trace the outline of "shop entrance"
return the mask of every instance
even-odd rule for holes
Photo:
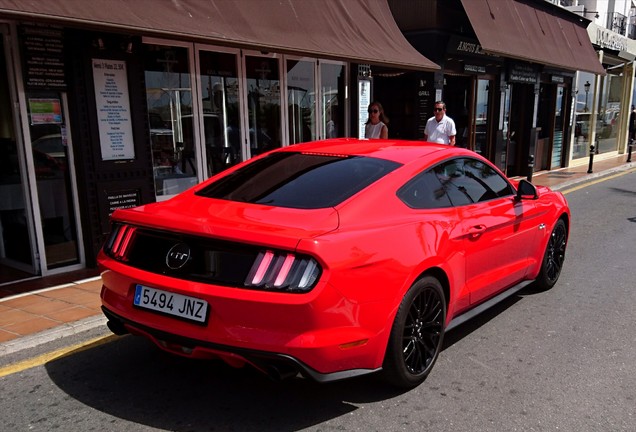
[[[0,284],[7,284],[28,278],[82,268],[83,264],[83,248],[77,222],[79,218],[75,185],[72,151],[66,106],[66,93],[57,91],[40,91],[28,90],[22,95],[17,91],[19,79],[12,67],[17,61],[8,42],[10,27],[0,25],[1,34],[0,43],[0,265]]]
[[[34,254],[35,246],[34,225],[28,192],[24,149],[17,144],[21,141],[18,134],[19,128],[17,121],[18,115],[14,111],[16,97],[12,89],[10,77],[13,77],[10,65],[12,64],[11,51],[7,43],[8,27],[0,25],[0,182],[0,285],[39,275],[38,264]]]
[[[73,179],[74,167],[67,120],[68,116],[66,111],[65,94],[60,92],[26,92],[26,100],[33,169],[29,169],[34,174],[35,191],[31,190],[38,199],[34,202],[36,218],[36,230],[39,239],[39,249],[44,252],[42,267],[44,273],[80,262],[80,244],[78,240],[76,194],[73,188],[76,183]]]
[[[453,119],[455,123],[457,132],[456,139],[456,145],[460,147],[471,148],[471,123],[470,118],[474,110],[471,91],[471,86],[473,82],[473,78],[466,76],[455,76],[447,75],[444,79],[443,99],[447,107],[447,115]]]
[[[505,104],[510,110],[504,114],[508,122],[508,127],[506,159],[506,175],[510,177],[527,175],[528,163],[533,125],[534,107],[535,103],[534,98],[534,85],[530,84],[515,84],[508,86],[506,93],[506,98],[510,102]]]

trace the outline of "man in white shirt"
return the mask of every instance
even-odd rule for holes
[[[454,121],[446,115],[446,104],[442,101],[435,101],[434,117],[428,119],[425,129],[424,136],[424,140],[454,146],[457,132]]]

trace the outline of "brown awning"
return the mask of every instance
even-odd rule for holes
[[[519,59],[573,71],[579,70],[604,75],[604,70],[592,45],[584,25],[585,21],[571,12],[551,10],[547,6],[543,7],[537,1],[531,5],[522,0],[462,0],[462,3],[483,50],[489,53],[511,58]],[[572,14],[572,18],[564,18]]]
[[[438,70],[439,66],[423,56],[409,44],[397,26],[386,0],[191,0],[50,0],[44,1],[0,0],[0,14],[26,20],[35,19],[58,23],[69,23],[136,32],[145,35],[193,39],[209,43],[326,58],[420,70]]]

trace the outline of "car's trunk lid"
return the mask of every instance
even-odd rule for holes
[[[278,207],[200,197],[184,194],[168,201],[141,206],[132,209],[118,210],[113,214],[113,219],[122,222],[162,230],[247,243],[270,245],[290,249],[295,248],[299,240],[305,238],[313,238],[338,228],[339,220],[337,211],[333,208],[313,209],[309,210]]]

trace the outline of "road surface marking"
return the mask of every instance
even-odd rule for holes
[[[63,357],[71,353],[77,353],[111,342],[119,337],[115,335],[106,335],[89,340],[72,346],[66,347],[15,363],[0,368],[0,378],[5,376],[24,371],[28,369],[46,364],[46,363]]]
[[[562,194],[567,194],[601,182],[609,180],[631,173],[636,172],[636,169],[631,169],[622,172],[607,176],[600,177],[599,179],[584,183],[580,185],[571,188],[567,188],[561,191]]]

